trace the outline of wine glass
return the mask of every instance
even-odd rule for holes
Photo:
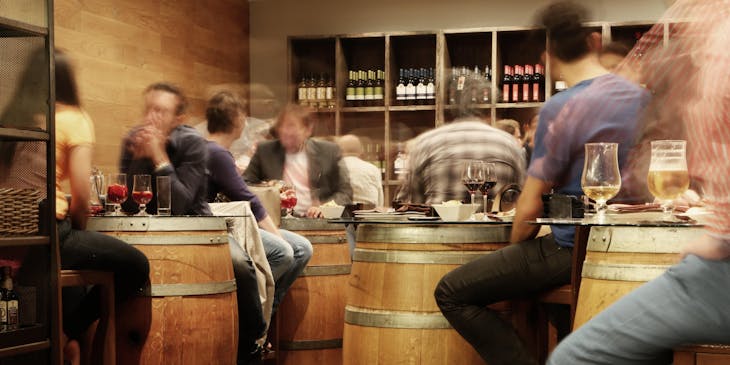
[[[292,214],[293,209],[297,203],[297,197],[296,192],[293,186],[287,183],[283,183],[280,188],[280,192],[281,206],[286,210],[286,214],[283,218],[287,219],[294,218]]]
[[[152,199],[153,195],[151,187],[151,175],[142,174],[144,175],[134,175],[133,180],[133,189],[132,196],[134,201],[139,204],[139,213],[136,215],[143,216],[147,216],[146,208],[146,204]]]
[[[488,217],[488,199],[489,191],[495,186],[497,182],[496,173],[496,164],[492,162],[488,162],[483,164],[484,168],[484,175],[485,179],[483,184],[481,185],[479,189],[483,196],[484,211],[483,220],[490,220]]]
[[[618,163],[618,143],[585,143],[585,157],[583,171],[581,181],[581,186],[586,196],[592,199],[596,202],[596,220],[600,222],[605,221],[606,202],[613,197],[619,192],[621,185],[621,178]]]
[[[127,200],[128,196],[127,178],[125,173],[110,173],[108,181],[106,199],[108,203],[114,206],[113,212],[109,214],[113,216],[120,216],[122,215],[120,211],[121,205],[123,203]]]
[[[462,173],[462,181],[471,195],[471,203],[473,207],[475,204],[475,194],[478,189],[484,184],[485,180],[484,169],[484,165],[483,161],[473,160],[464,161]]]
[[[651,157],[647,181],[649,190],[654,197],[662,202],[663,220],[670,220],[672,217],[672,212],[674,207],[673,200],[679,197],[688,189],[690,180],[687,168],[686,155],[686,141],[680,140],[658,140],[651,142]]]

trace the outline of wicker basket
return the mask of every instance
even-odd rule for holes
[[[37,233],[39,224],[39,209],[40,191],[31,189],[0,188],[0,236],[24,235]]]

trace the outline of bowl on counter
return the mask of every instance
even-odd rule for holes
[[[463,221],[469,219],[472,213],[474,213],[480,205],[478,204],[466,204],[454,205],[436,204],[431,205],[436,211],[443,221]]]
[[[345,208],[345,206],[327,206],[323,205],[319,207],[325,219],[332,219],[339,218],[341,217]]]

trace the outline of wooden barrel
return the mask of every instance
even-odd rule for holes
[[[118,238],[136,247],[146,255],[150,263],[150,289],[147,296],[133,299],[130,303],[117,310],[117,363],[122,364],[235,364],[238,340],[238,322],[236,288],[229,248],[225,219],[218,217],[99,217],[90,219],[88,230],[99,231]]]
[[[586,257],[583,266],[580,288],[574,323],[574,329],[579,327],[611,304],[642,284],[659,276],[670,266],[678,262],[679,258],[678,253],[683,245],[696,239],[704,233],[703,227],[619,227],[597,226],[591,228],[587,244]]]
[[[346,286],[351,267],[349,250],[343,225],[337,224],[330,224],[320,219],[282,219],[282,228],[299,234],[308,238],[313,246],[313,256],[305,270],[290,288],[278,310],[278,346],[277,355],[279,364],[303,365],[316,364],[338,365],[342,363],[342,343]]]
[[[474,364],[484,364],[474,349],[453,329],[441,313],[434,299],[434,290],[440,279],[449,272],[459,266],[508,245],[510,230],[510,225],[462,224],[422,225],[414,224],[361,224],[357,231],[357,243],[347,293],[343,350],[344,364],[382,365],[397,364],[445,365]],[[505,311],[506,303],[498,303],[492,308]]]

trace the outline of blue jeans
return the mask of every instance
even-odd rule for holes
[[[280,228],[279,233],[283,236],[283,240],[279,237],[262,229],[259,229],[262,241],[275,283],[275,291],[273,305],[274,313],[287,291],[304,269],[311,258],[313,251],[312,245],[310,241],[304,237],[295,233]]]
[[[672,362],[673,348],[683,344],[696,343],[730,343],[730,261],[711,261],[690,255],[659,277],[638,288],[609,307],[562,341],[547,362],[552,365],[573,364],[668,364]]]

